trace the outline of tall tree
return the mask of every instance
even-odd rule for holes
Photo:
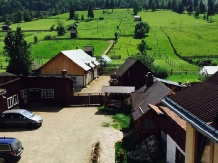
[[[202,0],[201,0],[199,5],[200,13],[205,13],[206,10],[205,5]]]
[[[88,10],[88,18],[94,18],[94,13],[91,5],[90,3]]]
[[[19,75],[21,74],[25,76],[29,75],[30,71],[31,71],[32,61],[33,61],[30,55],[30,48],[31,44],[28,44],[26,40],[25,42],[25,37],[23,33],[22,32],[20,27],[19,26],[15,32],[14,30],[14,32],[10,30],[8,31],[6,36],[4,39],[4,45],[5,43],[4,50],[4,54],[7,58],[8,65],[7,68],[7,72],[13,73],[14,74]]]
[[[193,5],[192,4],[188,6],[187,11],[189,15],[191,15],[193,11]]]
[[[196,10],[196,8],[198,5],[198,0],[194,0],[194,10]]]
[[[213,2],[214,1],[210,1],[208,8],[207,18],[208,17],[210,16],[212,22],[212,16],[215,15],[215,6]]]
[[[141,54],[146,53],[148,53],[145,51],[150,49],[149,48],[144,39],[140,41],[142,42],[141,43],[137,45],[137,49],[139,50]]]
[[[135,32],[135,38],[144,38],[146,35],[146,33],[149,33],[150,29],[150,27],[147,22],[141,22],[137,24],[136,23],[134,34]]]
[[[141,11],[141,7],[138,1],[136,0],[135,0],[133,4],[133,9],[134,15],[137,15],[138,12]]]
[[[107,9],[108,12],[109,4],[109,0],[106,0],[105,4],[105,8]]]
[[[19,10],[15,13],[14,18],[14,22],[17,23],[22,22],[23,18],[23,14],[22,11]]]
[[[184,8],[182,4],[183,3],[180,3],[178,4],[177,13],[182,14],[184,10]]]
[[[152,6],[151,7],[152,11],[155,11],[157,6],[155,1],[153,0],[152,1]]]
[[[30,15],[28,10],[25,10],[23,13],[23,18],[25,22],[29,22],[33,19],[32,18]]]
[[[148,9],[151,9],[152,8],[152,4],[153,0],[149,0],[148,3]]]
[[[177,9],[177,1],[176,0],[172,0],[172,5],[171,6],[173,11],[176,11]]]
[[[114,5],[114,1],[112,0],[110,2],[110,10],[111,8],[113,13]]]
[[[198,18],[200,13],[200,9],[199,5],[198,5],[195,10],[195,18]]]
[[[172,9],[172,5],[170,0],[168,2],[167,8],[168,6],[168,10]]]
[[[73,19],[75,15],[75,11],[73,5],[71,5],[70,8],[69,15],[69,19]]]

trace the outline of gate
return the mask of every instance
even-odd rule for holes
[[[102,93],[74,93],[74,95],[70,95],[68,101],[70,106],[71,105],[84,105],[88,106],[93,105],[99,105],[103,104],[104,94]]]

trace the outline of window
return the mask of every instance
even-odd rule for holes
[[[10,151],[10,149],[9,145],[5,144],[1,144],[0,147],[0,151]]]
[[[42,89],[42,98],[54,98],[54,90],[52,89]]]

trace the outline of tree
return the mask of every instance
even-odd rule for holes
[[[137,49],[141,52],[139,53],[143,54],[147,52],[145,51],[150,49],[149,48],[146,43],[145,40],[141,40],[141,43],[137,45]]]
[[[196,8],[198,5],[198,0],[194,0],[194,10],[196,10]]]
[[[204,13],[206,10],[204,3],[201,1],[203,0],[201,0],[199,5],[200,11],[200,13]]]
[[[155,11],[156,9],[156,4],[154,0],[152,0],[152,6],[151,7],[152,11]]]
[[[59,19],[57,21],[58,26],[57,24],[57,32],[59,36],[64,35],[66,32],[64,27],[64,23]]]
[[[91,5],[90,3],[88,10],[88,18],[94,18],[94,13]]]
[[[74,20],[78,21],[79,19],[79,14],[77,12],[74,16]]]
[[[146,53],[138,53],[134,56],[142,62],[142,63],[146,65],[146,67],[150,69],[151,70],[153,70],[154,66],[154,58],[150,56]]]
[[[112,9],[112,13],[114,8],[114,4],[113,0],[111,0],[110,3],[110,8]]]
[[[168,6],[168,10],[172,9],[171,5],[172,7],[171,2],[170,0],[168,2],[167,8]]]
[[[69,19],[74,19],[75,13],[75,11],[73,5],[70,6]]]
[[[23,13],[23,18],[25,22],[29,22],[33,19],[32,18],[30,15],[28,10],[25,10]]]
[[[148,9],[151,9],[152,8],[152,4],[153,0],[149,0],[148,3]]]
[[[84,21],[84,15],[82,13],[81,17],[81,21]]]
[[[138,1],[135,0],[133,4],[133,9],[134,15],[138,15],[137,14],[140,10],[141,12],[141,8],[138,2]]]
[[[198,18],[200,13],[200,9],[199,5],[198,5],[195,10],[195,18]]]
[[[138,22],[140,23],[136,24],[135,29],[135,33],[134,31],[135,35],[135,38],[144,38],[147,32],[148,33],[149,33],[150,27],[147,22]]]
[[[5,43],[3,54],[9,59],[5,60],[8,62],[7,71],[8,72],[18,75],[23,74],[21,75],[28,76],[31,70],[32,62],[33,61],[30,55],[31,54],[30,51],[31,44],[28,44],[26,40],[25,42],[25,37],[23,33],[22,32],[20,27],[18,27],[16,31],[11,31],[10,29],[7,33],[7,34],[4,39],[4,45]]]
[[[171,6],[172,10],[176,12],[177,10],[177,1],[176,0],[172,0],[172,2]]]
[[[183,13],[184,9],[183,5],[180,3],[179,4],[177,10],[178,13],[181,14]]]
[[[107,10],[108,11],[109,4],[109,0],[106,0],[105,7]]]
[[[155,77],[157,77],[163,79],[167,78],[169,75],[169,71],[164,67],[158,66],[154,66],[153,70]]]
[[[15,13],[14,18],[14,22],[17,23],[22,22],[23,18],[23,16],[22,11],[19,10]]]
[[[208,18],[210,15],[211,21],[212,23],[212,16],[215,15],[215,7],[213,2],[211,0],[208,7],[208,11],[207,16]]]
[[[38,41],[38,37],[36,36],[34,36],[34,43],[37,43]]]
[[[193,11],[193,5],[192,4],[190,5],[189,6],[187,10],[189,15],[191,15],[191,14]]]

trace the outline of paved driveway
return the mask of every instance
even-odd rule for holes
[[[36,113],[42,116],[44,120],[43,125],[39,128],[34,130],[22,129],[11,129],[1,130],[0,136],[13,137],[19,138],[25,148],[19,163],[85,163],[89,162],[92,148],[93,144],[100,140],[104,142],[110,141],[106,145],[106,148],[111,147],[108,149],[104,149],[105,147],[102,147],[102,156],[104,155],[102,162],[109,163],[114,163],[114,142],[118,140],[122,137],[122,133],[117,130],[110,128],[105,128],[101,125],[106,122],[107,123],[111,121],[109,117],[99,114],[96,107],[72,107],[62,108],[47,106],[30,106],[31,110]],[[111,153],[106,152],[112,150]]]

